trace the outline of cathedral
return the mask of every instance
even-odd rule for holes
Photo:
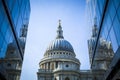
[[[100,41],[99,42],[99,49],[97,51],[97,55],[94,56],[95,58],[93,62],[94,63],[89,65],[91,65],[91,69],[89,70],[80,70],[80,66],[81,64],[79,60],[79,59],[76,58],[76,55],[72,46],[68,41],[64,39],[63,32],[61,24],[61,22],[59,19],[59,24],[57,30],[57,35],[55,39],[49,44],[44,54],[44,56],[41,60],[39,64],[39,68],[37,74],[37,79],[40,80],[104,80],[104,78],[106,71],[109,66],[110,63],[112,59],[114,54],[112,48],[111,44],[112,43],[108,42],[101,37]],[[93,48],[94,48],[97,35],[97,27],[98,26],[94,25],[92,31],[92,35],[90,39],[89,38],[88,42],[89,58],[91,64],[92,62],[93,52]]]

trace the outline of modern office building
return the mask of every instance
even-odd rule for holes
[[[63,33],[60,21],[59,24],[57,32],[57,36],[50,44],[46,50],[44,56],[41,60],[39,64],[40,69],[38,69],[37,76],[38,80],[103,80],[104,74],[108,68],[112,59],[114,54],[112,48],[111,43],[105,40],[101,37],[100,41],[99,48],[97,51],[97,55],[95,56],[95,60],[94,64],[90,70],[80,70],[80,62],[76,57],[74,50],[72,46],[68,41],[64,39]],[[94,43],[95,43],[97,39],[97,35],[98,31],[97,26],[98,25],[94,24],[92,32],[92,36],[91,37],[88,41],[88,47],[90,59],[90,63],[92,64],[93,48],[95,46]]]
[[[87,8],[88,14],[89,26],[92,26],[94,22],[94,18],[96,17],[96,22],[98,30],[98,32],[95,43],[94,42],[95,47],[94,45],[93,50],[92,56],[93,54],[91,61],[91,68],[92,66],[93,64],[94,66],[95,58],[96,54],[97,56],[97,51],[99,48],[99,43],[100,45],[101,36],[104,40],[105,38],[105,41],[110,42],[113,49],[114,55],[109,67],[104,75],[104,79],[107,80],[120,80],[120,0],[87,0]]]
[[[19,80],[20,75],[21,71],[22,64],[24,55],[25,43],[26,43],[27,31],[29,22],[30,10],[30,4],[29,0],[0,0],[0,80]]]

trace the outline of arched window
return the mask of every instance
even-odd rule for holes
[[[70,80],[67,76],[65,79],[66,80]]]

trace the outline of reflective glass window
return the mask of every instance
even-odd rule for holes
[[[120,21],[120,5],[117,11],[117,14],[119,18]]]
[[[19,22],[18,20],[16,31],[18,32],[18,36],[20,36],[20,28],[23,26],[22,23],[23,25],[22,20],[20,15],[19,18]]]
[[[103,38],[106,39],[107,39],[108,34],[108,30],[106,22],[104,21],[102,28],[104,28],[102,30],[102,34],[104,34]]]
[[[19,9],[18,2],[16,1],[13,7],[12,12],[12,17],[14,21],[15,27],[16,25],[19,13]]]
[[[118,46],[115,34],[112,26],[110,33],[110,37],[112,44],[114,53],[115,51],[116,53],[116,51],[118,47]]]
[[[109,3],[108,8],[109,6],[109,11],[112,21],[114,17],[116,12],[115,7],[113,3],[113,0],[110,0]]]
[[[118,21],[118,17],[116,16],[113,23],[114,32],[115,32],[118,43],[120,46],[120,22]]]
[[[116,8],[117,9],[120,4],[120,0],[113,0]]]
[[[7,45],[5,41],[3,41],[2,46],[0,52],[0,57],[3,58],[4,58],[6,53],[7,47]]]
[[[25,1],[27,0],[23,0],[21,6],[21,11],[20,9],[22,17],[23,18],[25,10]]]
[[[105,17],[105,19],[107,26],[106,26],[108,30],[109,31],[111,27],[112,21],[108,12]]]
[[[8,26],[8,22],[7,17],[5,17],[2,25],[1,26],[1,30],[0,28],[1,33],[5,36],[6,31]]]
[[[1,4],[1,0],[0,1],[0,25],[1,25],[5,14],[2,3]]]
[[[5,35],[5,39],[8,45],[11,41],[11,37],[13,37],[12,31],[11,30],[10,25],[8,25],[7,30]],[[12,40],[13,42],[13,39]]]
[[[2,17],[3,17],[2,14],[3,9],[2,8],[1,0],[0,1],[0,23],[1,25]]]
[[[0,51],[1,51],[3,40],[4,42],[3,38],[3,36],[0,31]]]
[[[104,6],[105,2],[105,0],[97,0],[100,10],[100,13],[103,13]]]
[[[108,35],[107,40],[108,41],[110,41],[111,43],[110,35]]]
[[[96,12],[97,16],[96,14],[97,18],[97,24],[99,27],[101,16],[100,11],[98,7],[98,4],[96,7]]]
[[[10,11],[12,10],[15,0],[5,0],[6,3]]]
[[[21,6],[22,0],[17,0],[20,6]]]
[[[24,24],[27,24],[29,19],[30,10],[28,1],[26,4],[26,6],[24,16]]]

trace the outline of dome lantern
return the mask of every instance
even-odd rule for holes
[[[61,25],[61,20],[59,20],[59,24],[57,32],[57,36],[56,39],[60,38],[64,39],[63,35],[63,31]]]

